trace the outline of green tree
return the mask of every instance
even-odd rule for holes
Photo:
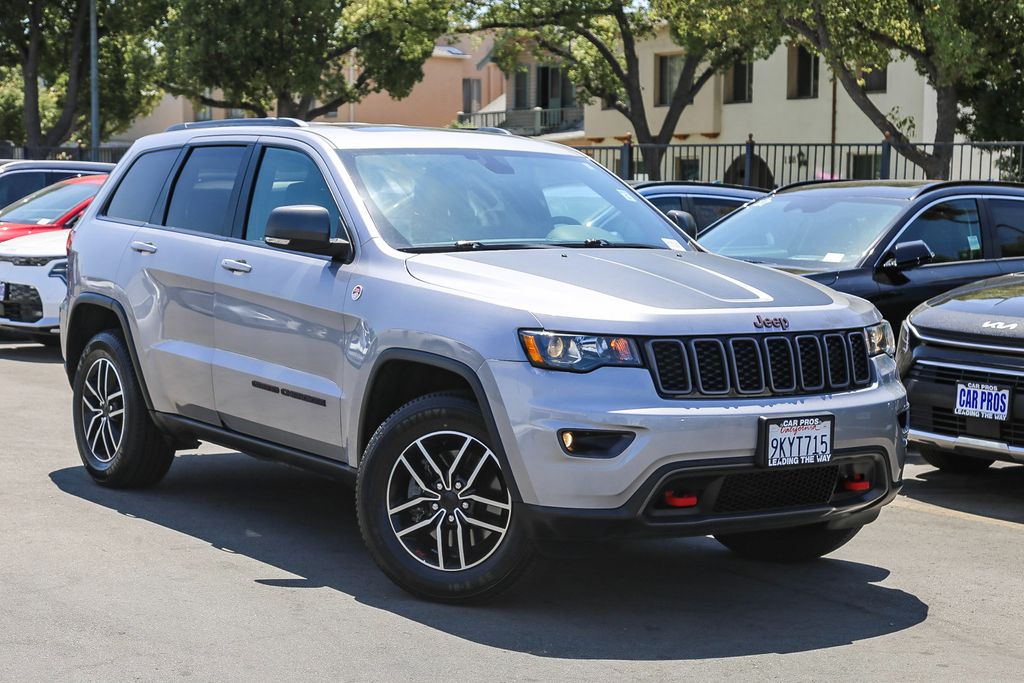
[[[476,3],[471,27],[499,30],[497,54],[505,70],[515,69],[515,56],[529,49],[542,58],[554,56],[563,63],[583,102],[600,101],[621,113],[631,125],[638,143],[652,146],[641,148],[646,172],[651,179],[660,178],[664,146],[670,142],[682,113],[711,78],[739,61],[766,56],[779,40],[778,35],[756,15],[727,3],[712,5],[702,0],[653,0],[641,4],[630,0],[534,0],[528,3],[512,0]],[[652,124],[650,107],[645,106],[638,44],[653,37],[661,28],[668,28],[673,41],[683,49],[683,61],[660,125]]]
[[[422,63],[431,55],[436,39],[448,31],[455,0],[283,0],[267,12],[246,0],[180,0],[173,4],[162,38],[163,89],[208,106],[244,109],[262,117],[272,110],[279,116],[313,119],[372,92],[386,90],[397,99],[406,95],[422,77]],[[218,98],[210,95],[214,90],[222,93]]]
[[[16,82],[20,84],[21,126],[4,125],[15,142],[22,142],[30,147],[59,146],[87,127],[89,81],[88,0],[0,0],[0,67],[8,68],[4,82],[6,89]],[[101,104],[103,111],[104,136],[120,130],[151,107],[157,94],[152,85],[155,63],[152,47],[153,28],[164,11],[164,0],[97,0]]]
[[[1022,48],[1020,39],[1024,6],[1019,0],[789,0],[707,0],[717,6],[743,6],[750,14],[761,16],[765,23],[774,23],[822,55],[851,99],[901,154],[933,178],[948,178],[960,106],[968,92],[987,81],[1006,82],[1009,69]],[[863,69],[883,68],[895,59],[909,59],[936,93],[935,133],[931,148],[912,142],[898,113],[886,113],[867,95],[861,75]]]

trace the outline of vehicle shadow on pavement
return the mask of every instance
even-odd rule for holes
[[[827,560],[806,565],[773,565],[741,561],[709,538],[603,544],[581,557],[544,561],[510,593],[487,605],[470,607],[440,606],[413,598],[391,584],[375,567],[359,537],[350,489],[300,471],[235,454],[179,456],[161,486],[147,491],[117,491],[96,486],[80,466],[53,471],[50,476],[59,490],[121,513],[169,528],[293,574],[296,578],[255,578],[259,583],[287,590],[325,586],[348,594],[363,603],[478,644],[547,657],[579,659],[682,660],[807,651],[844,645],[904,630],[925,621],[929,607],[911,593],[878,585],[890,573],[883,568],[841,560]]]
[[[31,341],[7,341],[0,339],[0,360],[10,360],[33,363],[62,363],[63,359],[60,350],[54,347],[45,346]]]
[[[915,478],[905,479],[902,494],[916,500],[943,508],[1020,524],[1024,524],[1024,466],[996,462],[992,467],[979,473],[969,474],[953,474],[933,469],[917,474]],[[927,465],[917,456],[910,456],[909,461]]]

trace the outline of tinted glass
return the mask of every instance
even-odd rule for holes
[[[906,205],[905,201],[863,197],[841,197],[828,192],[809,190],[766,197],[726,217],[700,236],[698,241],[710,250],[728,256],[756,261],[764,261],[797,267],[826,267],[851,266],[859,262],[873,243],[879,238]]]
[[[742,205],[744,201],[721,198],[691,197],[691,201],[694,209],[694,216],[698,230],[702,230],[720,218],[730,213]]]
[[[253,190],[246,228],[246,240],[262,242],[267,221],[272,210],[281,206],[298,205],[316,205],[327,209],[331,215],[331,235],[336,235],[339,218],[338,208],[322,175],[313,161],[306,155],[298,151],[276,148],[269,148],[264,152]]]
[[[450,248],[462,240],[505,248],[558,244],[582,247],[595,240],[613,247],[617,244],[663,248],[678,244],[678,235],[663,217],[593,161],[573,155],[530,153],[490,150],[387,149],[340,153],[383,237],[396,248]]]
[[[997,254],[1002,257],[1024,257],[1024,201],[988,199],[988,203],[995,231]]]
[[[0,221],[36,225],[47,225],[53,223],[83,201],[95,195],[101,184],[75,182],[70,184],[60,183],[49,186],[17,201],[0,210]]]
[[[681,198],[677,196],[670,196],[662,195],[660,196],[648,197],[648,200],[658,208],[658,209],[667,214],[670,210],[682,210]]]
[[[907,227],[900,236],[898,242],[903,243],[918,240],[924,241],[936,255],[932,263],[954,262],[978,259],[982,258],[982,237],[976,199],[962,199],[941,203],[930,207]]]
[[[165,224],[169,226],[218,235],[230,234],[232,214],[231,199],[241,176],[242,168],[248,149],[240,146],[211,146],[193,148],[181,171],[170,196]]]
[[[5,207],[11,203],[50,184],[45,173],[41,172],[12,172],[12,173],[0,175],[0,207]]]
[[[149,221],[157,199],[169,172],[179,152],[176,148],[151,152],[140,155],[133,163],[119,184],[107,206],[106,215],[113,218],[144,222]]]

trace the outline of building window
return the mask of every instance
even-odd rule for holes
[[[848,174],[849,178],[859,180],[873,180],[881,178],[881,163],[882,159],[880,154],[851,154],[849,157],[849,170]]]
[[[792,99],[818,98],[819,67],[819,57],[801,46],[790,46],[788,52],[787,98]]]
[[[529,72],[525,70],[517,70],[514,75],[513,90],[513,109],[525,109],[529,108]]]
[[[465,113],[476,113],[481,107],[481,79],[477,78],[462,78],[462,111]]]
[[[864,85],[864,90],[869,93],[885,93],[887,89],[887,66],[873,68],[871,71],[862,71],[860,75]]]
[[[752,85],[753,63],[738,61],[725,74],[724,103],[740,103],[752,101]]]
[[[681,53],[673,55],[658,55],[656,59],[657,67],[656,99],[655,106],[667,106],[673,98],[683,66],[684,57]]]

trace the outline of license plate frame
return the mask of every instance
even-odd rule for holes
[[[1013,398],[1012,388],[993,383],[964,381],[958,381],[953,399],[953,413],[958,416],[988,420],[996,422],[1004,422],[1009,419]],[[983,399],[983,392],[1002,396],[1006,398],[1002,412],[982,409],[991,405],[986,403]],[[962,407],[960,402],[965,392],[976,397],[973,403],[974,407],[968,406]]]
[[[791,469],[826,465],[832,462],[834,455],[835,425],[835,415],[828,413],[794,415],[782,417],[759,417],[759,428],[756,461],[759,467],[770,470]],[[772,443],[773,438],[796,437],[800,441],[790,442],[790,447],[796,447],[797,454],[781,454]],[[818,439],[826,435],[827,451],[821,449],[822,442],[802,441],[806,431],[806,437]],[[820,427],[827,425],[827,431],[822,435]],[[792,461],[795,456],[796,462]]]

